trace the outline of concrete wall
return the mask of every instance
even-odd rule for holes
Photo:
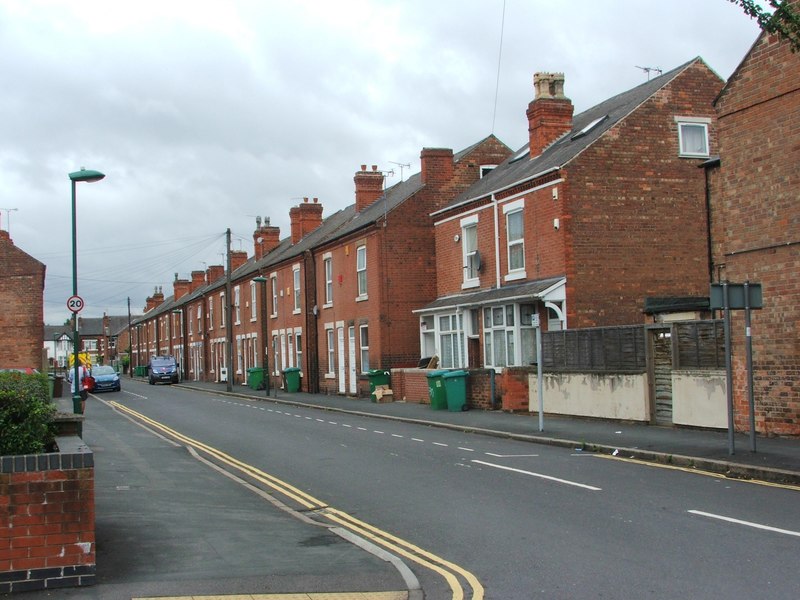
[[[549,373],[544,375],[544,413],[611,419],[639,421],[650,421],[647,399],[648,382],[645,374],[624,375],[620,374],[611,375],[580,373]],[[538,393],[537,376],[533,373],[529,378],[529,410],[538,414]]]
[[[681,370],[672,372],[673,420],[674,424],[727,429],[727,408],[725,371],[691,370]]]

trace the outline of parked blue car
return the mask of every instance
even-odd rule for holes
[[[91,374],[95,381],[93,392],[110,391],[121,391],[121,384],[119,374],[110,366],[99,365],[92,368],[91,370]]]

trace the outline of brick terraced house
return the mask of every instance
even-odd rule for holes
[[[44,319],[44,305],[45,265],[15,246],[7,230],[0,230],[0,301],[3,307],[0,313],[0,368],[16,368],[43,369]]]
[[[173,296],[166,298],[158,288],[131,330],[133,365],[143,365],[152,354],[172,354],[179,358],[185,378],[246,384],[250,368],[263,366],[266,353],[272,379],[279,385],[285,368],[300,368],[302,390],[358,395],[366,392],[368,370],[416,365],[418,361],[418,320],[413,311],[436,298],[436,265],[431,214],[509,156],[512,151],[492,135],[455,155],[451,149],[429,148],[421,152],[422,171],[385,190],[383,173],[373,166],[369,171],[365,165],[354,175],[356,203],[323,219],[322,203],[307,200],[290,210],[291,235],[280,241],[280,230],[259,219],[254,236],[255,255],[248,260],[245,252],[232,253],[230,296],[231,323],[226,322],[228,290],[223,267],[192,273],[191,283],[176,278]],[[228,335],[232,335],[232,362],[226,357]]]
[[[772,34],[762,32],[716,99],[720,161],[711,164],[710,173],[713,184],[711,198],[713,265],[716,280],[736,283],[753,282],[762,284],[763,309],[752,311],[753,370],[756,431],[768,435],[800,435],[800,220],[800,53],[791,51],[789,43]],[[735,416],[738,430],[749,430],[744,323],[742,311],[733,311],[732,332]]]
[[[710,282],[704,172],[699,167],[716,147],[714,100],[724,83],[699,57],[576,115],[564,91],[564,75],[538,72],[534,77],[535,97],[527,109],[529,142],[483,178],[432,215],[436,224],[437,299],[419,311],[421,356],[440,355],[442,367],[492,367],[523,366],[535,363],[535,324],[538,317],[544,330],[645,323],[644,309],[648,298],[707,296]]]

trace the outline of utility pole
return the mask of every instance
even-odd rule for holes
[[[232,379],[234,375],[233,366],[233,335],[231,281],[231,231],[229,227],[226,231],[226,252],[227,256],[226,277],[226,304],[225,308],[226,320],[226,359],[228,374],[226,384],[226,391],[232,392]]]

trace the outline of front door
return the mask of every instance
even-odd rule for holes
[[[357,394],[357,382],[356,359],[356,350],[355,327],[351,325],[348,329],[349,350],[348,357],[349,392],[352,396]]]
[[[344,326],[339,326],[337,329],[337,344],[338,366],[338,392],[345,395],[346,389],[346,384],[345,379],[346,375],[345,368],[344,330]]]

